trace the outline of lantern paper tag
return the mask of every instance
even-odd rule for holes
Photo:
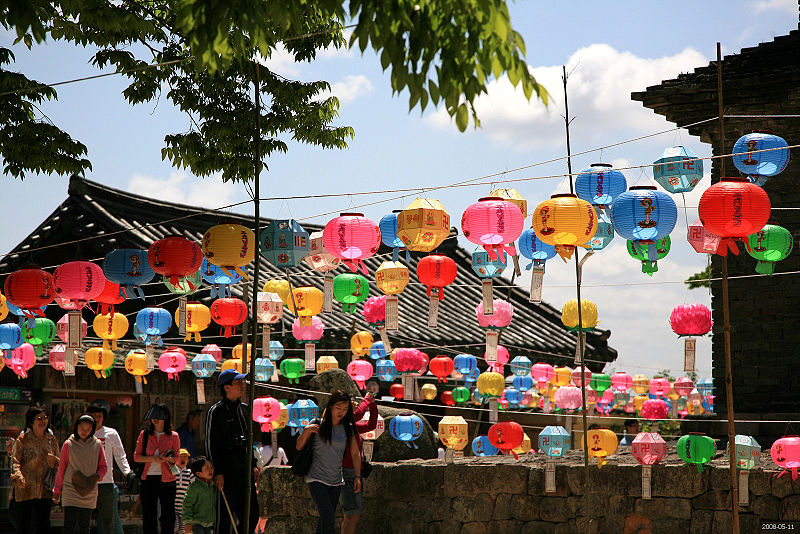
[[[279,382],[279,372],[278,367],[279,366],[275,365],[274,371],[270,379],[271,382],[275,383]]]
[[[516,277],[517,277],[521,276],[521,272],[519,262],[519,256],[517,255],[513,255],[512,257],[514,269],[514,273]]]
[[[155,358],[154,349],[153,345],[147,345],[145,350],[146,354],[146,365],[148,370],[154,369],[155,365]]]
[[[490,424],[494,424],[498,422],[498,401],[495,397],[489,400],[489,420]]]
[[[65,357],[64,376],[75,376],[75,365],[76,355],[74,349],[67,349],[65,352]]]
[[[385,328],[382,325],[379,329],[379,334],[381,339],[383,343],[386,354],[390,354],[392,352],[392,348]]]
[[[448,448],[445,452],[445,461],[448,465],[453,463],[454,453],[453,449]]]
[[[534,267],[532,271],[529,301],[538,303],[541,302],[543,285],[544,269],[540,267]]]
[[[273,426],[270,434],[271,436],[271,442],[277,444],[278,442],[278,433]],[[274,448],[273,446],[272,457],[273,459],[278,457],[279,451],[279,447],[275,446]]]
[[[550,413],[551,411],[551,404],[550,397],[548,396],[544,396],[542,405],[543,407],[543,413]]]
[[[179,298],[179,323],[178,321],[179,335],[182,336],[186,336],[187,299],[186,295]]]
[[[204,383],[203,379],[196,379],[197,404],[205,404],[205,390]]]
[[[429,300],[429,301],[428,327],[438,327],[439,306],[439,302],[438,295],[432,295]]]
[[[453,453],[454,458],[463,458],[464,456],[464,451],[462,450],[460,451],[454,450]]]
[[[324,291],[323,312],[332,312],[333,308],[333,302],[334,298],[333,295],[334,279],[332,274],[326,274],[324,280]]]
[[[414,384],[413,377],[407,374],[402,376],[402,383],[404,390],[404,400],[413,400],[414,392]]]
[[[551,459],[546,460],[545,473],[545,491],[551,493],[556,492],[555,465],[555,461]]]
[[[492,279],[483,280],[482,284],[483,306],[483,314],[486,316],[490,316],[494,315],[493,302],[493,288]]]
[[[576,365],[580,364],[582,360],[583,352],[581,349],[581,338],[583,337],[582,333],[579,333],[579,337],[577,343],[576,342],[575,358],[574,362]],[[585,341],[583,347],[585,351]]]
[[[642,465],[642,499],[651,499],[651,488],[652,466],[648,465]]]
[[[739,477],[738,500],[738,504],[741,506],[749,506],[749,470],[739,470]]]
[[[265,325],[262,330],[262,357],[268,357],[270,350],[270,344],[271,328],[269,325]]]
[[[76,311],[70,311],[68,314],[68,343],[67,348],[76,349],[81,347],[81,327],[82,317],[80,312]]]
[[[486,334],[486,358],[485,358],[487,362],[497,362],[497,350],[499,337],[499,333],[495,331],[487,331]]]
[[[135,389],[136,393],[140,395],[143,394],[143,387],[142,382],[141,382],[137,380],[135,382]]]
[[[687,337],[684,341],[684,371],[694,371],[695,366],[696,344],[696,339],[691,337]]]
[[[374,442],[370,440],[364,440],[362,443],[362,450],[365,458],[369,463],[372,459],[374,447]]]
[[[398,317],[399,313],[398,306],[398,297],[394,295],[386,296],[385,309],[385,328],[389,331],[394,331],[398,330]]]
[[[306,343],[304,347],[305,349],[305,370],[315,370],[315,345],[311,343]]]

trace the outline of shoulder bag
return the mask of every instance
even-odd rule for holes
[[[298,451],[291,465],[291,470],[294,475],[300,477],[305,477],[310,470],[313,460],[313,448],[315,435],[311,434],[303,449]]]
[[[145,463],[141,462],[135,462],[134,460],[132,467],[131,475],[126,478],[126,489],[129,493],[134,494],[138,493],[138,489],[144,472]],[[142,456],[146,455],[149,432],[145,430],[144,433],[142,443]]]

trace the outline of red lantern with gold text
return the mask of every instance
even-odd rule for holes
[[[517,423],[513,421],[502,421],[491,426],[488,432],[488,437],[491,444],[505,454],[513,454],[516,460],[519,456],[512,450],[519,446],[523,441],[524,437],[524,433],[522,427]]]
[[[52,275],[41,269],[33,267],[13,271],[6,279],[4,285],[4,293],[8,302],[20,308],[24,316],[31,318],[37,315],[44,316],[41,307],[46,305],[53,301],[55,295],[54,282]]]
[[[222,298],[214,301],[210,309],[212,320],[223,328],[223,334],[226,338],[232,336],[235,332],[235,326],[242,324],[247,317],[248,313],[247,306],[241,299],[235,298]]]
[[[430,372],[437,377],[437,382],[446,382],[448,378],[454,369],[454,364],[451,358],[443,355],[439,355],[430,360],[429,367]]]
[[[745,178],[733,178],[727,177],[709,187],[703,194],[700,200],[698,210],[704,228],[722,238],[716,253],[726,256],[729,250],[737,255],[739,251],[733,240],[737,239],[746,240],[748,236],[761,230],[769,219],[771,208],[769,197],[763,188],[751,183]]]
[[[81,309],[91,300],[95,298],[103,292],[106,281],[102,268],[94,263],[86,261],[73,261],[61,265],[55,269],[53,276],[56,297],[72,300],[76,309]]]
[[[427,286],[427,296],[432,297],[432,290],[436,289],[440,302],[444,297],[444,287],[450,284],[455,280],[457,272],[457,267],[454,260],[446,256],[439,254],[431,254],[419,260],[417,267],[417,275],[421,283]]]
[[[154,242],[148,252],[148,262],[155,272],[164,276],[171,284],[176,285],[180,282],[180,278],[190,276],[199,270],[202,264],[203,254],[201,247],[196,243],[186,238],[179,236],[170,236]],[[186,281],[190,289],[194,291],[194,286],[187,277]]]

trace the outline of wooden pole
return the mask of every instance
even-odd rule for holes
[[[731,491],[732,530],[733,534],[740,534],[738,507],[738,487],[736,463],[736,456],[734,451],[735,441],[735,428],[733,398],[729,305],[728,282],[728,270],[727,255],[722,255],[722,288],[725,366],[725,377],[728,437],[730,481]],[[719,146],[720,154],[725,154],[725,138],[722,81],[722,64],[721,45],[717,42],[717,80],[719,125],[720,129],[719,140]],[[720,178],[725,176],[725,160],[723,156],[720,160]]]

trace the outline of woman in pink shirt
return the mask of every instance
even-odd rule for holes
[[[157,534],[159,519],[162,533],[172,532],[175,524],[175,512],[174,507],[176,488],[175,460],[180,455],[180,440],[178,434],[171,429],[171,416],[166,404],[153,404],[144,418],[150,421],[149,427],[141,432],[137,440],[134,455],[134,461],[144,463],[140,488],[140,498],[142,509],[144,534]],[[158,508],[159,502],[161,509],[160,519],[158,515]]]

